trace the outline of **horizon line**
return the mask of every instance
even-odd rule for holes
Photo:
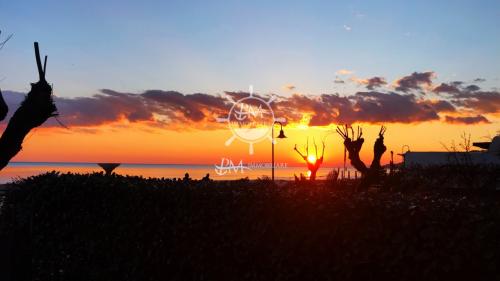
[[[164,166],[168,165],[173,166],[214,166],[220,163],[212,164],[214,163],[209,164],[203,163],[192,164],[182,163],[143,163],[121,162],[81,162],[75,161],[77,162],[47,161],[12,161],[8,164],[67,164],[81,164],[94,165],[98,165],[98,163],[116,163],[122,165],[134,165],[157,166]],[[287,165],[287,167],[301,167],[305,165],[298,163],[294,163],[291,165]],[[334,166],[326,165],[321,168],[344,168],[340,166]],[[260,163],[271,164],[266,162],[250,162],[253,163]],[[349,164],[346,168],[352,168]],[[259,167],[263,169],[267,167],[265,167]],[[274,164],[279,164],[278,162]]]

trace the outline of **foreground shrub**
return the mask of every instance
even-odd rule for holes
[[[474,190],[457,190],[390,192],[372,190],[356,193],[346,189],[315,185],[296,185],[292,183],[278,187],[266,181],[177,181],[91,174],[82,175],[50,173],[12,183],[3,210],[0,230],[5,240],[10,243],[10,262],[16,278],[27,272],[35,280],[356,280],[360,279],[413,280],[455,280],[498,279],[500,259],[500,203],[497,193]]]

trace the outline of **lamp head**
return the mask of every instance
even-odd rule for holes
[[[283,129],[280,129],[280,132],[278,136],[276,137],[280,139],[287,138],[284,133]]]

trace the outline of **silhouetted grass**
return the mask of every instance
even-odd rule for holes
[[[0,227],[4,249],[1,255],[11,255],[6,263],[19,274],[32,275],[33,280],[355,280],[359,279],[414,280],[492,280],[500,278],[500,199],[495,191],[458,189],[452,190],[409,190],[403,187],[400,179],[392,181],[394,191],[374,190],[354,192],[343,183],[325,184],[289,183],[279,187],[267,180],[251,181],[247,180],[224,182],[178,181],[92,174],[81,175],[49,173],[12,183],[7,194]],[[15,275],[17,281],[24,276]]]

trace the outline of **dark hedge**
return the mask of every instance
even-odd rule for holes
[[[178,181],[92,174],[83,175],[50,173],[14,182],[8,186],[0,224],[2,264],[5,278],[43,280],[302,280],[500,280],[500,196],[494,191],[458,189],[433,190],[373,189],[356,193],[339,183],[335,188],[323,183],[297,185],[293,182],[277,187],[267,180],[253,181],[244,180],[227,182],[197,181]]]

